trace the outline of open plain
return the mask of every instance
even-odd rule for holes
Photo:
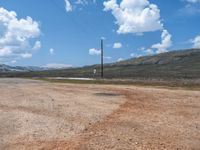
[[[16,79],[18,78],[8,79],[0,79],[0,149],[3,150],[33,150],[38,149],[49,150],[54,149],[58,150],[73,149],[114,149],[147,150],[151,149],[156,150],[168,149],[181,150],[200,150],[200,92],[181,89],[172,89],[124,85],[112,85],[80,84],[55,83],[25,79]]]

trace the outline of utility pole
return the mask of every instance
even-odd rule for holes
[[[104,76],[104,67],[103,56],[104,58],[103,49],[103,38],[101,38],[101,78],[105,77]]]

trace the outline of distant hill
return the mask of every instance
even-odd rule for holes
[[[48,70],[46,68],[31,66],[26,67],[16,66],[9,66],[4,64],[0,64],[0,73],[4,73],[15,72],[24,72],[37,71],[41,71]]]
[[[175,64],[181,62],[189,63],[194,63],[193,61],[199,62],[198,60],[200,53],[200,49],[190,49],[188,50],[181,50],[168,52],[155,55],[151,56],[146,56],[137,58],[133,58],[128,60],[122,61],[117,63],[117,65],[152,65],[156,64],[160,65],[169,64]],[[191,60],[190,59],[195,59],[191,62]]]
[[[150,56],[146,56],[137,58],[133,58],[128,60],[123,61],[109,64],[105,64],[104,68],[104,74],[106,78],[114,78],[147,79],[200,79],[200,49],[189,49],[187,50],[183,50],[173,51],[156,55]],[[91,66],[87,66],[79,68],[62,69],[58,70],[38,71],[23,73],[4,73],[0,76],[5,76],[16,77],[14,76],[23,77],[94,77],[93,73],[93,69],[96,68],[98,73],[94,76],[98,78],[100,75],[100,65],[95,65]]]
[[[187,50],[181,50],[173,51],[156,55],[151,56],[147,56],[136,58],[134,58],[116,63],[110,64],[108,64],[108,68],[110,68],[111,72],[115,70],[117,70],[115,76],[127,77],[146,78],[189,78],[187,79],[195,78],[199,78],[200,80],[200,49],[189,49]]]

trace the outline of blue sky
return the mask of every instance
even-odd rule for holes
[[[151,55],[168,51],[196,47],[200,47],[200,0],[116,0],[47,0],[43,1],[39,0],[0,0],[0,63],[11,65],[32,66],[47,66],[51,67],[74,66],[74,67],[99,63],[99,55],[100,41],[101,37],[105,37],[105,61],[107,63],[144,55]]]

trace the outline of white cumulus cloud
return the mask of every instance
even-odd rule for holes
[[[118,57],[117,62],[120,62],[124,60],[123,58],[119,58]]]
[[[49,52],[52,56],[53,55],[55,50],[52,48],[50,50],[49,48]]]
[[[41,42],[40,41],[36,41],[34,47],[33,45],[33,50],[37,50],[41,48]]]
[[[101,50],[95,49],[96,48],[92,48],[90,49],[89,50],[89,55],[101,55]]]
[[[40,48],[41,44],[38,40],[33,45],[32,43],[35,39],[39,37],[40,33],[39,23],[35,21],[30,17],[23,18],[18,20],[16,12],[12,11],[9,11],[2,7],[0,7],[0,61],[5,63],[6,62],[10,62],[10,61],[19,59],[24,58],[28,58],[32,57],[33,50],[36,49]]]
[[[161,43],[159,43],[152,45],[152,49],[153,48],[158,50],[155,52],[160,53],[166,52],[168,48],[172,45],[171,37],[172,37],[167,30],[163,30],[161,37],[161,41],[162,39]]]
[[[69,0],[65,0],[65,8],[67,12],[71,12],[73,9],[71,4]]]
[[[117,31],[120,34],[133,33],[137,34],[141,34],[145,32],[148,32],[160,30],[164,27],[160,20],[160,11],[156,4],[152,4],[147,0],[122,0],[120,4],[117,3],[117,0],[108,0],[103,3],[105,8],[103,9],[106,11],[112,10],[111,11],[116,20],[116,23],[119,27]]]
[[[28,53],[24,53],[20,55],[24,58],[31,58],[32,56],[32,54]]]
[[[71,12],[77,9],[78,7],[79,9],[79,10],[83,8],[80,6],[85,6],[91,4],[95,4],[96,2],[96,0],[64,0],[65,2],[65,6],[66,12]]]
[[[113,48],[116,49],[122,48],[122,44],[118,42],[113,44]]]
[[[191,43],[193,43],[193,48],[200,48],[200,36],[196,36],[192,41],[191,39]]]
[[[134,54],[136,53],[131,53],[130,56],[134,58],[137,58],[141,56],[142,55]]]
[[[147,55],[151,55],[155,53],[154,52],[152,49],[148,48],[149,49],[145,50],[145,52]]]

